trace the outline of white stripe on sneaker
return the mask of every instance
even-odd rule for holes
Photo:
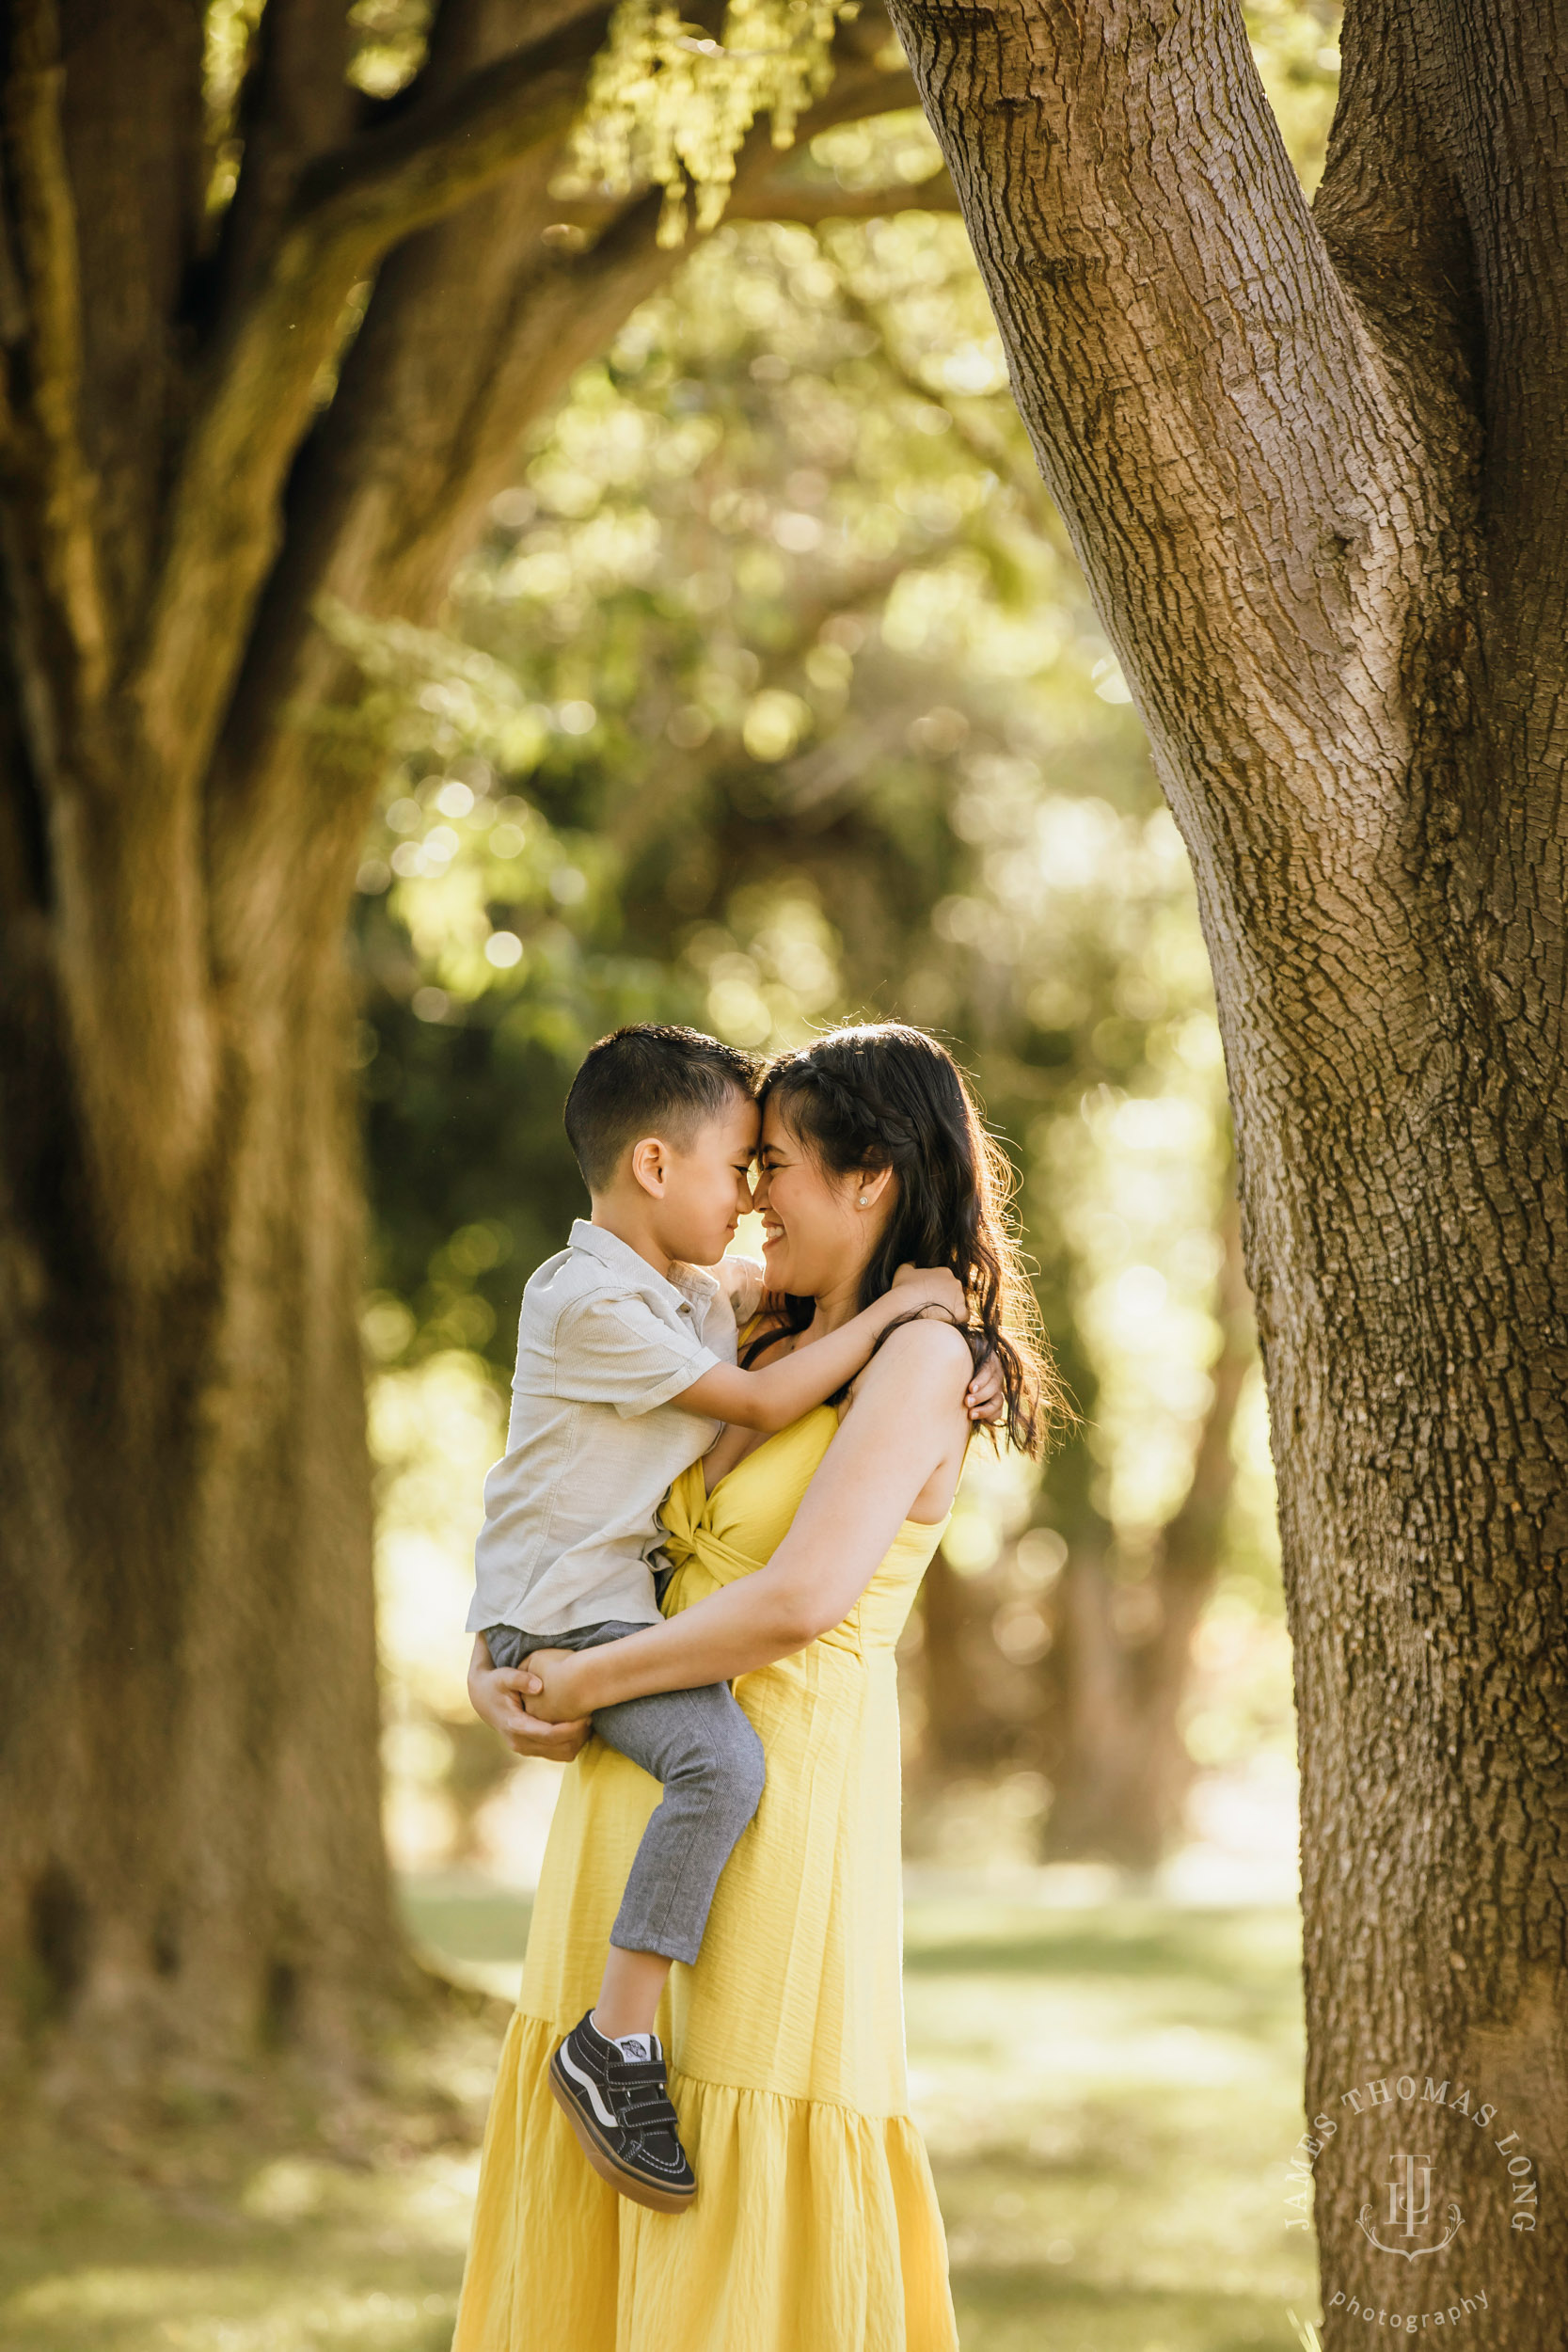
[[[572,2059],[567,2044],[562,2043],[559,2055],[562,2068],[580,2088],[586,2090],[598,2121],[608,2128],[616,2128],[616,2117],[605,2101],[597,2084]]]

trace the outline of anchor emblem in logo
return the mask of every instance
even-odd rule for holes
[[[1432,2215],[1432,2157],[1427,2154],[1398,2153],[1388,2158],[1393,2171],[1388,2185],[1390,2229],[1397,2231],[1402,2221],[1402,2234],[1407,2240],[1415,2237],[1418,2228],[1428,2223]],[[1446,2233],[1433,2243],[1421,2245],[1386,2244],[1372,2225],[1372,2206],[1364,2203],[1356,2220],[1371,2246],[1412,2261],[1421,2256],[1439,2252],[1449,2244],[1464,2222],[1458,2204],[1449,2205]]]

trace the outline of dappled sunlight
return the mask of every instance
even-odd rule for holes
[[[1286,2157],[1301,2128],[1299,1935],[1291,1908],[1217,1907],[1126,1899],[1091,1871],[1064,1869],[1031,1896],[994,1897],[967,1874],[908,1901],[906,1999],[913,2106],[929,2145],[946,2221],[965,2352],[1196,2352],[1290,2345],[1284,2310],[1317,2311],[1307,2246],[1282,2227]],[[0,2270],[0,2352],[442,2352],[451,2330],[477,2173],[477,2134],[500,2032],[500,2011],[450,2041],[437,2070],[466,2117],[467,2144],[420,2146],[420,2134],[455,2125],[415,2106],[360,2137],[351,2156],[322,2144],[246,2154],[237,2134],[208,2131],[199,2173],[160,2189],[159,2138],[148,2142],[149,2180],[82,2206],[80,2154],[32,2161],[27,2196],[40,2222],[26,2267]],[[458,1975],[514,1996],[527,1934],[528,1901],[475,1879],[409,1882],[407,1914],[423,1948]]]
[[[910,1904],[907,1997],[916,2107],[928,2137],[948,2224],[963,2344],[994,2352],[1044,2341],[1066,2351],[1210,2352],[1214,2344],[1279,2344],[1283,2301],[1315,2309],[1307,2249],[1285,2239],[1276,2183],[1298,2126],[1300,2041],[1295,1929],[1290,1912],[1193,1914],[1132,1904],[1024,1911],[973,1899],[965,1907]]]

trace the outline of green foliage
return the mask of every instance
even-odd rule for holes
[[[1245,16],[1254,56],[1291,157],[1308,195],[1315,189],[1322,173],[1324,151],[1338,92],[1339,56],[1338,37],[1343,10],[1337,0],[1246,0]]]
[[[394,736],[401,772],[361,877],[374,1052],[367,1063],[383,1286],[411,1309],[398,1360],[458,1344],[507,1358],[517,1287],[581,1200],[557,1122],[561,1094],[581,1047],[616,1019],[674,1013],[761,1048],[795,1041],[847,1010],[904,1015],[953,1035],[1017,1157],[1046,1311],[1082,1402],[1101,1405],[1093,1451],[1061,1466],[1061,1508],[1152,1529],[1178,1498],[1205,1388],[1213,1192],[1225,1148],[1223,1090],[1204,961],[1181,846],[1155,788],[1120,674],[1029,460],[979,285],[958,223],[914,215],[863,228],[726,230],[694,257],[674,292],[641,311],[534,443],[456,592],[449,633],[362,632],[375,723]],[[1116,1369],[1135,1352],[1102,1295],[1154,1254],[1144,1287],[1170,1301],[1159,1345],[1190,1367],[1159,1396]],[[453,1263],[450,1235],[480,1230],[506,1238]],[[1106,1167],[1151,1168],[1121,1187],[1111,1209]]]
[[[576,192],[626,193],[650,183],[666,191],[658,241],[674,246],[685,238],[688,187],[696,192],[696,227],[705,233],[722,215],[739,147],[759,113],[769,116],[774,145],[788,148],[800,115],[832,80],[831,42],[837,17],[854,13],[858,0],[728,0],[721,40],[715,40],[659,0],[619,0],[591,81],[586,106],[574,136],[573,176],[562,185]]]
[[[434,13],[434,0],[356,0],[348,14],[355,40],[349,78],[371,98],[389,98],[409,82],[424,60],[427,37]]]

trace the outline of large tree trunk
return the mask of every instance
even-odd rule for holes
[[[80,1064],[64,1047],[46,974],[34,969],[27,1027],[8,1026],[7,1104],[0,1496],[7,1572],[0,1936],[8,1958],[7,2034],[71,2016],[61,2061],[88,2088],[102,2064],[135,2074],[166,2061],[217,2065],[286,2030],[318,2052],[351,2049],[408,1978],[390,1908],[380,1833],[368,1488],[356,1325],[361,1256],[354,1103],[343,1037],[344,977],[335,925],[325,938],[277,940],[280,989],[236,985],[216,1039],[223,1111],[190,1196],[188,1242],[171,1265],[140,1269],[107,1248],[62,1073]]]
[[[1234,0],[894,1],[990,290],[1024,416],[1141,709],[1196,874],[1236,1114],[1246,1248],[1270,1396],[1300,1724],[1308,2062],[1311,2136],[1327,2346],[1365,2340],[1360,2310],[1417,2315],[1484,2290],[1486,2342],[1513,2352],[1560,2344],[1568,2217],[1534,2189],[1568,2159],[1567,1513],[1562,1083],[1568,546],[1561,358],[1568,305],[1568,27],[1549,0],[1352,0],[1340,107],[1315,217],[1301,199],[1256,76]],[[1412,2150],[1432,2157],[1431,2220],[1389,2223],[1390,2164]],[[1383,2241],[1436,2246],[1450,2203],[1464,2214],[1454,2244],[1418,2262],[1379,2250],[1356,2220],[1364,2207]]]
[[[279,2037],[348,2061],[415,1979],[393,1914],[380,1832],[369,1494],[356,1322],[362,1217],[341,935],[378,763],[315,712],[357,691],[355,669],[316,619],[322,602],[427,621],[529,423],[680,259],[656,243],[657,199],[589,207],[586,238],[546,239],[563,208],[548,191],[609,12],[575,0],[444,0],[423,72],[391,107],[365,110],[344,85],[344,0],[270,0],[243,105],[240,185],[215,242],[205,229],[200,10],[158,0],[15,0],[0,37],[0,2056],[47,2049],[67,2086],[231,2069]],[[842,34],[834,85],[800,132],[913,101],[873,14]],[[736,210],[805,219],[833,206],[790,182],[760,128],[738,157]],[[372,279],[365,324],[329,389],[350,297]],[[884,200],[947,202],[946,183]]]
[[[285,896],[264,954],[213,936],[199,798],[153,737],[138,632],[157,579],[177,326],[199,237],[199,21],[36,8],[13,10],[6,66],[7,312],[4,921],[0,1038],[0,1543],[7,1620],[0,1658],[0,2033],[9,2052],[69,2014],[60,2068],[86,2087],[166,2060],[218,2065],[288,2023],[317,2046],[340,2042],[345,2013],[394,1993],[404,1973],[380,1841],[366,1465],[354,1310],[361,1252],[339,939],[348,843],[325,843],[318,886]]]

